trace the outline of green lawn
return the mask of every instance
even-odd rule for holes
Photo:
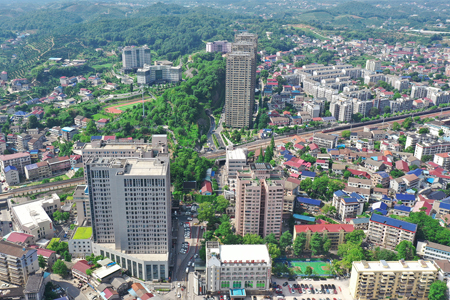
[[[72,239],[89,239],[92,235],[92,227],[78,227],[75,234]]]
[[[47,247],[47,249],[50,249],[53,243],[61,241],[60,240],[60,238],[52,238]]]
[[[134,108],[132,107],[136,105],[138,107],[140,106],[142,109],[142,103],[132,103],[134,104],[130,104],[119,107],[116,108],[119,110],[124,111],[128,108]]]
[[[94,65],[91,67],[95,69],[106,68],[112,68],[112,63],[105,63],[107,64],[98,65]]]
[[[313,273],[313,274],[322,275],[329,275],[330,273],[330,263],[322,261],[311,261],[307,262],[303,261],[290,261],[290,263],[295,274],[305,274],[306,268],[308,266],[312,267]]]
[[[109,119],[110,118],[106,115],[99,113],[96,114],[92,116],[92,117],[94,121],[97,121],[103,118],[105,119]]]

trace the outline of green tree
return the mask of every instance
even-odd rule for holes
[[[264,242],[263,238],[260,235],[256,234],[245,234],[243,238],[243,244],[252,245],[263,244]]]
[[[289,231],[285,231],[280,237],[279,242],[279,246],[282,253],[284,253],[286,252],[286,248],[292,245],[292,235]]]
[[[197,217],[200,222],[207,221],[208,223],[208,225],[213,225],[210,223],[213,223],[215,216],[215,210],[213,204],[208,202],[202,202],[204,203],[200,203],[198,210],[198,215]]]
[[[350,137],[351,131],[349,130],[343,130],[341,134],[342,138],[349,139]]]
[[[279,247],[275,244],[269,243],[268,246],[268,250],[269,254],[272,259],[273,260],[280,256],[281,255],[281,251]]]
[[[224,213],[229,206],[230,205],[229,202],[224,196],[220,195],[215,199],[214,204],[215,208],[218,213]]]
[[[92,276],[92,269],[87,269],[86,271],[86,275],[91,276]]]
[[[397,178],[402,176],[406,174],[405,173],[398,169],[395,169],[391,171],[390,174],[393,178]]]
[[[407,130],[411,127],[412,123],[413,122],[411,117],[409,117],[405,119],[402,123],[402,127],[406,129]]]
[[[313,274],[313,270],[312,267],[308,266],[307,266],[305,270],[305,275],[310,276]]]
[[[343,174],[343,176],[346,180],[347,179],[352,176],[352,173],[350,171],[346,170],[345,170]]]
[[[56,211],[53,213],[53,217],[55,221],[59,222],[63,220],[63,217],[61,212],[60,211]]]
[[[346,235],[345,238],[346,242],[356,243],[360,243],[365,237],[365,234],[363,230],[354,230]]]
[[[71,262],[72,258],[72,255],[67,251],[66,250],[63,254],[64,260],[68,262]]]
[[[73,177],[74,178],[79,178],[84,176],[84,170],[83,168],[79,168],[75,173]]]
[[[332,205],[328,203],[326,204],[322,207],[322,212],[325,214],[335,214],[336,212],[336,207],[335,207]]]
[[[66,265],[62,260],[58,259],[53,265],[52,269],[54,273],[59,275],[63,277],[67,275],[68,269]]]
[[[447,300],[448,298],[447,294],[448,292],[448,288],[446,282],[438,280],[436,280],[431,284],[428,299],[431,300]]]
[[[433,155],[423,155],[421,160],[423,161],[421,162],[425,162],[432,161],[433,157]]]
[[[70,213],[68,212],[63,212],[62,215],[62,219],[65,221],[69,220],[70,216]]]
[[[312,255],[317,255],[321,253],[323,249],[322,238],[320,234],[316,232],[312,235],[310,242],[310,244]]]
[[[325,235],[324,236],[322,240],[322,245],[323,251],[324,253],[328,253],[331,247],[331,240],[327,237],[329,236]]]
[[[416,253],[416,250],[412,243],[409,241],[403,240],[405,241],[402,241],[396,246],[395,251],[396,249],[398,255],[398,259],[411,260],[413,259]]]
[[[400,124],[397,122],[393,122],[392,126],[392,130],[397,131],[399,131],[401,128]]]
[[[379,113],[379,112],[378,108],[374,107],[372,107],[369,112],[369,116],[373,117],[378,115]]]
[[[38,258],[38,263],[40,268],[45,269],[47,265],[47,264],[44,257],[41,255],[39,255]]]
[[[429,133],[429,128],[420,128],[418,132],[420,134],[425,134]]]
[[[306,243],[306,235],[303,231],[296,236],[296,237],[294,241],[293,248],[294,255],[299,256],[304,250]]]
[[[439,133],[440,138],[441,137],[445,134],[444,133],[443,129],[440,129],[438,135]]]
[[[86,126],[86,128],[85,132],[89,135],[94,135],[98,134],[98,131],[94,121],[91,119]]]
[[[276,244],[277,246],[278,242],[278,239],[277,241],[275,234],[273,233],[271,233],[265,237],[264,240],[265,243],[268,244],[273,243],[271,244]]]
[[[28,118],[28,122],[27,126],[30,130],[30,128],[35,128],[39,127],[39,122],[36,116],[34,115],[30,115]]]

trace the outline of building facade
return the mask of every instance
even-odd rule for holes
[[[228,177],[235,177],[237,174],[237,172],[247,165],[247,149],[237,148],[237,149],[230,150],[232,149],[227,149],[225,166],[227,171]]]
[[[142,68],[146,64],[151,64],[151,51],[146,45],[141,47],[136,47],[132,46],[124,47],[122,51],[122,61],[124,69],[133,69]]]
[[[28,279],[29,275],[33,274],[39,270],[37,251],[36,249],[29,248],[16,244],[4,241],[0,241],[0,280],[12,283],[20,286],[24,286]]]
[[[331,242],[331,250],[336,250],[340,244],[344,243],[346,234],[354,231],[354,226],[349,224],[326,224],[324,225],[318,224],[314,225],[294,225],[294,231],[293,240],[295,240],[298,235],[305,232],[306,238],[305,250],[311,250],[310,244],[312,235],[315,233],[321,234],[322,238],[325,234]]]
[[[248,233],[253,234],[258,234],[264,237],[272,232],[278,238],[281,234],[284,193],[284,180],[279,172],[275,172],[269,163],[256,163],[250,165],[244,169],[237,172],[236,191],[236,233],[243,236]]]
[[[407,222],[387,217],[373,213],[371,216],[369,223],[369,229],[367,235],[368,240],[374,244],[387,249],[394,250],[399,243],[404,240],[414,243],[414,240],[417,229],[417,225]]]
[[[266,245],[221,245],[217,242],[210,241],[206,243],[206,287],[208,292],[216,293],[217,292],[226,292],[232,289],[244,289],[251,292],[266,291],[270,290],[271,276],[271,259]]]
[[[438,269],[434,266],[432,262],[420,260],[418,261],[391,261],[387,262],[382,260],[378,262],[357,261],[353,262],[349,288],[352,298],[358,300],[385,299],[401,299],[399,298],[422,300],[427,300],[431,284],[437,279],[438,273]]]
[[[93,253],[104,256],[120,264],[122,268],[128,269],[135,276],[147,280],[168,278],[168,261],[171,244],[171,203],[169,157],[167,152],[157,154],[156,158],[121,158],[89,157],[85,162],[85,172],[90,204],[93,235]]]

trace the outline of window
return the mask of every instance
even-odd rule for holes
[[[228,281],[221,281],[221,288],[229,288],[230,286],[230,282]]]
[[[257,288],[265,288],[265,281],[257,281],[257,286],[256,284]]]
[[[241,281],[233,281],[233,288],[241,288]]]
[[[253,281],[245,281],[245,288],[253,288]]]

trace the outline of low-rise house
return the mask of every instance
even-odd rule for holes
[[[121,277],[115,277],[111,282],[111,284],[116,291],[120,294],[122,294],[126,291],[128,287],[128,283]]]
[[[328,170],[329,168],[329,162],[325,160],[323,160],[317,159],[316,162],[316,166],[320,166],[320,168],[324,170]]]
[[[370,189],[372,185],[372,181],[368,179],[364,179],[349,177],[348,180],[348,186],[353,187],[359,188]]]
[[[44,298],[45,284],[43,273],[37,273],[28,277],[28,279],[24,289],[25,300],[43,300]]]
[[[37,163],[25,166],[25,175],[28,181],[29,180],[33,180],[46,178],[52,176],[52,172],[50,168],[49,163],[48,161],[42,161]]]
[[[346,166],[345,164],[341,164],[333,163],[332,166],[332,171],[337,175],[343,175],[344,171],[346,170]]]
[[[369,218],[354,218],[350,220],[349,224],[350,224],[354,226],[354,230],[367,230],[369,226]]]
[[[25,246],[35,245],[36,241],[34,236],[29,234],[16,232],[11,232],[6,240],[9,242],[14,243]]]
[[[408,206],[404,205],[395,205],[392,211],[391,210],[391,214],[399,216],[409,216],[410,213],[412,208]]]
[[[24,174],[24,166],[31,164],[31,158],[29,153],[25,152],[21,153],[19,153],[4,155],[0,155],[0,165],[2,172],[8,166],[14,166],[17,170],[19,173],[19,175],[23,176]]]
[[[86,272],[88,270],[92,267],[86,260],[80,260],[74,264],[71,270],[72,274],[73,277],[85,282],[89,282],[89,277]]]
[[[337,141],[338,137],[334,135],[330,135],[321,133],[315,133],[313,138],[313,142],[319,146],[321,148],[335,148],[337,144]]]
[[[397,178],[393,179],[390,182],[390,188],[396,193],[402,193],[406,191],[407,186],[405,182],[402,177]]]
[[[83,257],[92,253],[91,239],[92,235],[92,227],[78,227],[75,232],[73,236],[69,241],[69,253],[77,257],[81,256]]]
[[[395,196],[395,200],[397,201],[397,204],[403,204],[409,207],[413,207],[414,206],[416,201],[416,197],[414,195],[408,194],[397,193]]]
[[[5,182],[10,186],[16,185],[20,183],[19,173],[16,167],[14,166],[7,166],[3,171]]]
[[[320,211],[320,208],[322,204],[322,201],[320,200],[313,199],[301,197],[297,197],[297,204],[302,210],[307,212],[316,213]]]
[[[65,156],[61,157],[57,157],[53,158],[47,160],[49,167],[52,173],[52,176],[65,173],[66,172],[71,169],[71,165],[69,156]]]
[[[406,173],[407,172],[409,172],[409,168],[408,163],[402,160],[399,160],[395,162],[395,165],[396,169],[397,169]]]
[[[108,258],[96,262],[102,266],[101,268],[95,269],[92,273],[92,278],[91,282],[95,288],[97,286],[101,283],[109,283],[114,277],[118,277],[122,275],[121,267],[110,259]]]
[[[38,248],[37,251],[37,255],[38,257],[41,256],[43,257],[49,269],[52,269],[53,264],[55,263],[57,259],[56,252],[48,249]]]
[[[386,166],[383,161],[376,161],[371,159],[367,159],[365,162],[365,169],[366,167],[369,171],[374,172],[382,171],[386,169]]]
[[[371,178],[372,182],[372,184],[375,188],[379,184],[383,187],[381,188],[385,188],[389,187],[390,183],[390,178],[389,174],[383,171],[381,171],[373,174]]]
[[[71,127],[63,127],[61,130],[61,134],[63,139],[67,141],[71,141],[75,135],[79,133],[80,132],[76,129]]]

